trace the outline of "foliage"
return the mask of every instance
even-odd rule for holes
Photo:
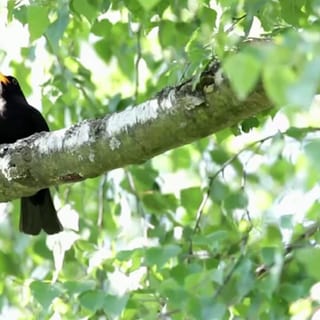
[[[19,202],[6,206],[3,212],[11,212],[0,224],[1,314],[4,319],[198,319],[309,319],[319,308],[320,255],[318,247],[320,154],[319,131],[319,107],[312,97],[318,92],[320,72],[320,2],[316,0],[245,1],[225,0],[182,0],[178,1],[140,0],[35,0],[29,2],[7,0],[7,7],[0,7],[0,14],[6,25],[1,32],[2,39],[12,27],[16,35],[13,41],[4,41],[0,54],[2,72],[6,68],[16,75],[30,100],[42,105],[42,110],[52,129],[62,128],[87,118],[99,117],[150,98],[164,87],[177,84],[192,76],[196,79],[211,59],[216,56],[221,60],[223,69],[239,99],[244,99],[261,83],[276,108],[269,114],[247,119],[237,128],[226,129],[218,134],[159,156],[143,164],[109,172],[102,177],[60,187],[55,194],[63,222],[68,225],[67,231],[58,236],[33,238],[17,233]],[[19,54],[14,54],[9,44],[14,41]],[[246,41],[251,36],[258,36],[264,40]],[[29,39],[20,43],[19,33]]]

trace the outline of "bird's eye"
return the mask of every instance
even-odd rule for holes
[[[17,80],[13,77],[12,76],[11,82],[13,85],[17,85],[18,84]]]

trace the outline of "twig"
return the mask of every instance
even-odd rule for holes
[[[233,17],[232,19],[233,23],[224,31],[227,33],[229,33],[234,30],[234,27],[242,20],[248,15],[246,14],[243,15],[243,16],[236,18],[238,17]]]
[[[202,217],[205,206],[209,198],[210,194],[213,184],[214,181],[226,168],[228,166],[240,156],[243,152],[248,150],[259,144],[260,145],[266,141],[274,138],[276,136],[274,135],[270,135],[254,142],[246,146],[235,154],[235,155],[228,159],[213,176],[209,177],[209,181],[207,190],[204,194],[200,204],[197,211],[196,218],[196,222],[193,231],[194,233],[199,229],[200,221]]]
[[[224,172],[225,168],[231,164],[234,161],[244,152],[256,146],[257,145],[261,146],[263,143],[273,138],[278,135],[278,133],[276,134],[267,136],[259,140],[253,142],[244,147],[233,156],[226,161],[224,163],[220,168],[213,176],[209,177],[209,181],[208,186],[206,191],[203,195],[202,199],[197,211],[196,216],[196,221],[195,225],[193,229],[193,233],[195,233],[200,229],[200,225],[201,219],[202,218],[205,206],[210,196],[210,193],[212,189],[214,180],[222,173]],[[190,255],[192,255],[193,248],[192,239],[190,239],[189,250],[188,250]],[[250,216],[248,211],[246,211],[246,213],[248,217],[249,222],[251,222]],[[282,134],[284,133],[279,133]]]
[[[306,229],[302,234],[298,236],[298,238],[293,241],[285,247],[284,256],[286,258],[284,263],[288,263],[289,261],[289,254],[293,252],[294,250],[302,247],[301,241],[306,240],[307,240],[317,232],[320,228],[320,221],[317,221]],[[258,266],[255,271],[256,276],[260,278],[266,275],[270,270],[273,266],[275,264],[271,263],[273,264],[267,265],[263,264]]]

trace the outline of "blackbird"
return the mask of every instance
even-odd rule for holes
[[[11,76],[6,76],[0,73],[0,144],[7,143],[13,143],[19,139],[27,137],[37,132],[46,131],[50,130],[45,120],[39,111],[30,105],[28,103],[23,93],[17,80]],[[54,234],[59,232],[63,229],[56,212],[49,189],[42,189],[33,195],[28,197],[21,198],[20,220],[19,229],[26,234],[35,235],[39,234],[42,228],[48,234]]]

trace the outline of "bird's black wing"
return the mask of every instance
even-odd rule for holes
[[[33,132],[33,133],[38,132],[46,131],[50,131],[48,125],[46,121],[40,112],[35,108],[29,105],[28,106],[28,116],[31,118],[27,119],[30,121],[29,124],[30,127]]]

